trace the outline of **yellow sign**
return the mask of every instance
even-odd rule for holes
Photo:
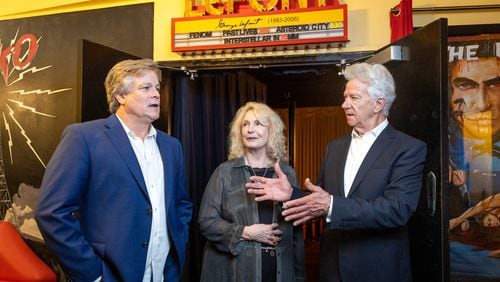
[[[244,48],[258,46],[275,46],[291,44],[299,44],[347,41],[347,5],[339,5],[334,7],[326,7],[302,9],[291,12],[281,12],[283,11],[261,13],[257,15],[237,16],[239,15],[209,16],[190,18],[182,18],[172,19],[172,51],[184,51],[231,48]]]
[[[200,1],[205,5],[193,6],[195,0],[185,0],[185,17],[202,16],[206,14],[211,15],[221,15],[225,13],[230,14],[237,13],[238,15],[240,9],[246,6],[250,7],[255,12],[259,12],[277,10],[278,8],[278,0],[269,0],[264,4],[259,2],[259,0],[204,0]],[[308,8],[309,6],[308,0],[285,0],[281,0],[281,9],[284,10]],[[317,0],[316,7],[321,7],[326,6],[328,1],[332,4],[338,5],[337,0]]]

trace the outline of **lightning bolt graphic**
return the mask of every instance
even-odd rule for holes
[[[50,90],[51,89],[44,90],[38,89],[29,91],[21,90],[11,91],[7,93],[9,93],[22,95],[37,94],[47,94],[49,95],[58,93],[66,91],[72,90],[72,88],[62,88],[64,89]]]
[[[13,39],[12,38],[10,44],[8,48],[12,48],[17,40],[17,39],[19,32],[19,28],[18,28],[15,35]],[[6,58],[7,64],[10,64],[10,61],[12,57],[12,53],[9,52],[9,53]],[[7,75],[7,79],[9,78],[15,69],[14,67]]]
[[[26,134],[25,131],[18,121],[16,119],[14,116],[14,112],[7,103],[6,106],[9,110],[9,115],[13,121],[14,121],[21,131],[21,133],[25,138],[26,139],[26,143],[36,157],[45,169],[46,167],[46,165],[45,164],[38,154],[34,148],[31,144],[32,143],[30,139]]]
[[[17,104],[19,106],[17,107],[23,108],[29,110],[33,113],[39,115],[54,118],[56,118],[56,116],[40,112],[36,111],[36,109],[32,107],[25,106],[23,102],[18,101],[11,99],[9,99],[7,100]]]
[[[4,119],[5,128],[8,134],[8,144],[9,148],[10,160],[11,165],[13,164],[13,160],[12,151],[13,143],[11,135],[10,127],[5,116],[5,114],[2,110],[3,119]]]
[[[47,66],[41,68],[38,68],[35,66],[24,71],[20,73],[19,72],[19,77],[15,80],[13,81],[9,84],[6,86],[10,86],[15,83],[23,79],[24,78],[24,74],[29,72],[34,73],[41,71],[42,71],[51,67],[53,66],[51,65]]]

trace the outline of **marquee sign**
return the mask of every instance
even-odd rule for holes
[[[215,16],[203,16],[184,18],[172,18],[172,48],[173,52],[184,51],[192,51],[233,48],[243,48],[269,46],[276,46],[296,44],[305,44],[347,41],[347,5],[337,5],[333,7],[329,6],[281,11],[272,11],[249,15],[240,15],[236,14]]]

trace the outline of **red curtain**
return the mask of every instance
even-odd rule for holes
[[[391,39],[391,43],[409,34],[413,31],[412,6],[412,0],[401,0],[399,4],[392,8],[390,12]]]

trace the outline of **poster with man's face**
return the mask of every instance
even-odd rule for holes
[[[450,260],[451,278],[464,278],[476,280],[489,279],[500,281],[500,33],[463,37],[450,37],[448,49],[449,101],[449,200]]]

